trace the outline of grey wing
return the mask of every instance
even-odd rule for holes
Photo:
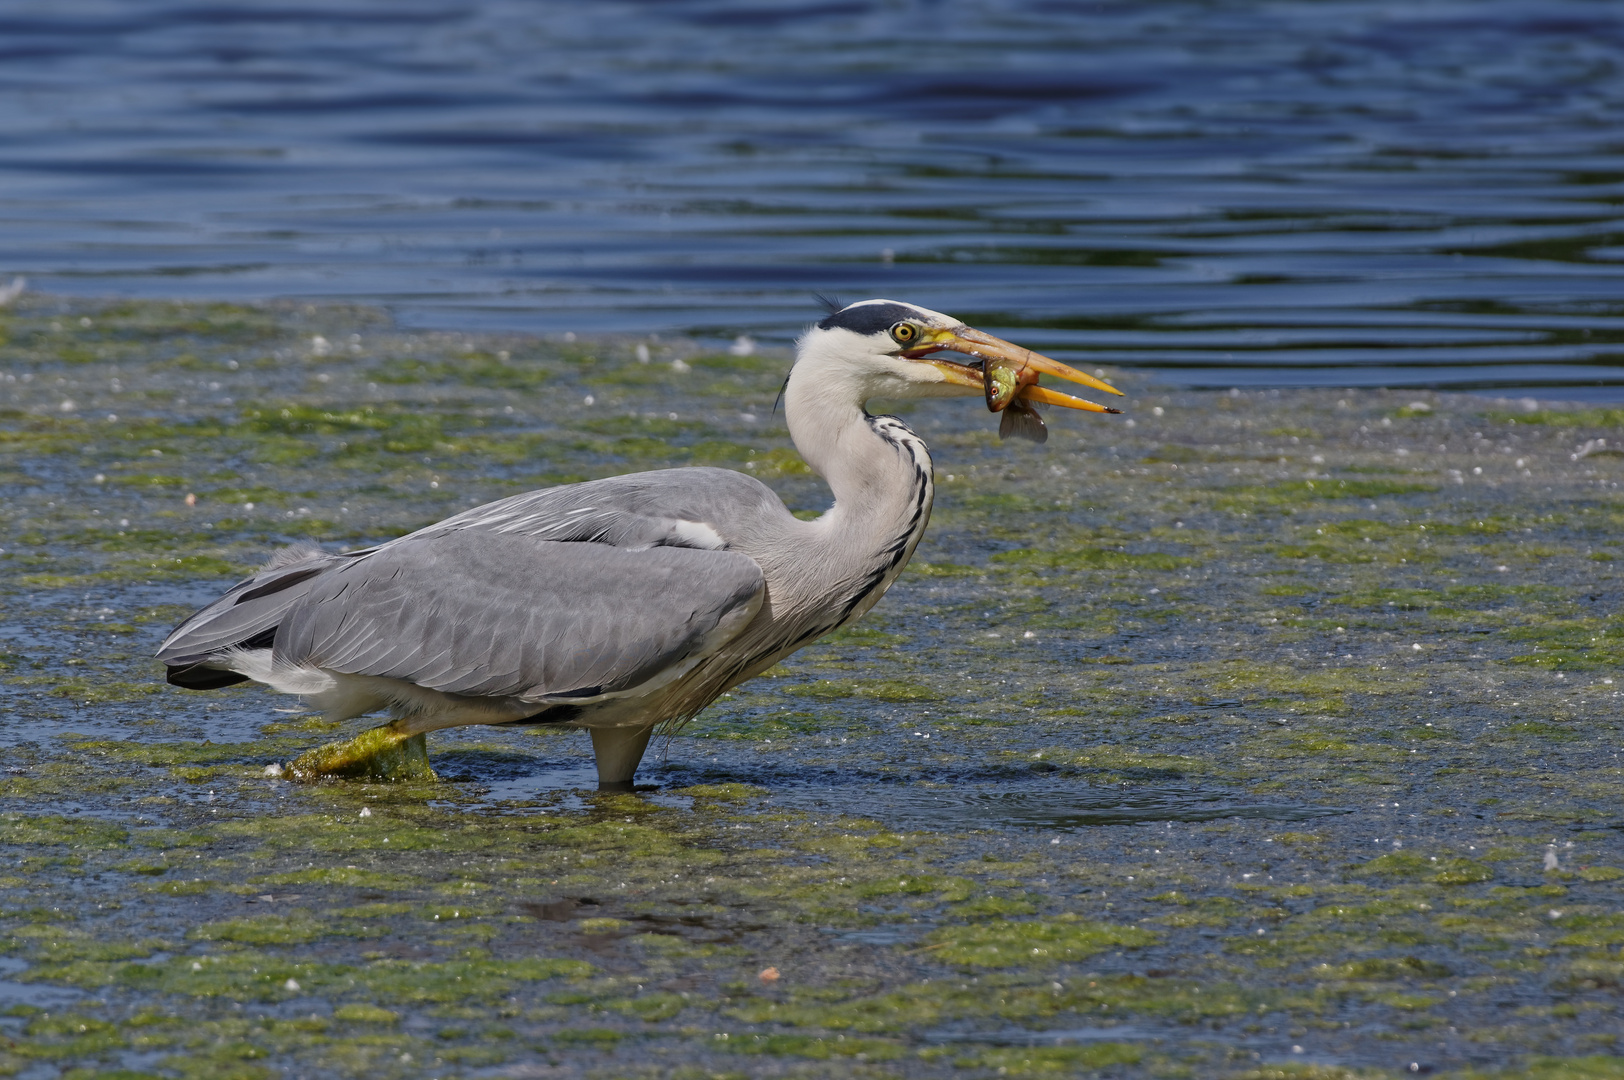
[[[307,594],[311,580],[351,558],[366,556],[367,551],[335,556],[312,546],[282,549],[265,567],[180,623],[170,632],[155,655],[169,667],[169,682],[195,689],[209,689],[244,681],[245,676],[211,669],[208,663],[225,650],[236,648],[267,648],[281,618]]]
[[[307,611],[306,600],[314,594],[327,596],[332,581],[341,580],[350,588],[361,565],[397,559],[418,545],[452,536],[506,535],[553,543],[529,552],[566,576],[576,558],[598,566],[599,556],[590,551],[569,553],[560,548],[648,550],[723,550],[740,534],[794,523],[773,491],[748,475],[712,468],[687,468],[613,477],[525,493],[473,508],[376,548],[333,554],[313,548],[283,550],[266,567],[175,627],[156,654],[168,667],[169,682],[193,689],[211,689],[246,680],[226,665],[227,655],[239,649],[264,649],[288,640],[281,628],[294,610]],[[439,605],[483,593],[486,570],[467,572],[442,564],[409,585],[426,604]],[[648,563],[656,574],[668,565],[669,556],[656,556]],[[445,594],[435,582],[455,579],[457,594]],[[359,659],[363,647],[359,637],[345,645]],[[377,624],[355,629],[362,636],[382,633]],[[409,598],[403,594],[389,601],[404,608]],[[333,612],[331,595],[320,611]],[[480,543],[473,539],[465,551],[474,552]],[[759,578],[760,570],[738,570]]]
[[[728,469],[697,467],[630,474],[525,493],[475,507],[397,540],[395,544],[453,531],[474,530],[527,535],[538,539],[603,543],[626,547],[666,546],[720,548],[742,533],[774,524],[793,525],[793,519],[773,490],[754,478]]]
[[[751,558],[735,552],[660,546],[633,550],[599,543],[558,542],[473,529],[407,538],[318,576],[275,632],[274,659],[280,663],[307,664],[339,672],[395,678],[440,691],[463,695],[578,700],[629,691],[700,659],[742,629],[759,608],[765,587],[761,569]]]

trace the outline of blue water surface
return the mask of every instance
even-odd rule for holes
[[[1453,386],[1568,397],[1624,397],[1624,109],[1624,7],[1613,0],[1191,0],[889,0],[608,0],[591,4],[510,0],[20,0],[0,8],[0,272],[51,293],[103,296],[338,299],[383,304],[409,325],[546,332],[686,333],[784,342],[816,312],[810,293],[896,296],[939,307],[1068,358],[1147,369],[1181,385]]]

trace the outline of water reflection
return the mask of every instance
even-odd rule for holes
[[[0,957],[0,1010],[11,1016],[28,1015],[35,1010],[65,1007],[85,997],[84,991],[64,987],[17,981],[16,977],[29,969],[31,965],[26,961],[13,957]]]
[[[775,793],[774,803],[802,810],[874,818],[894,827],[934,830],[997,829],[1063,829],[1158,822],[1201,822],[1232,818],[1297,822],[1346,813],[1346,808],[1309,805],[1251,797],[1243,793],[1183,784],[1136,785],[1117,788],[1095,788],[1072,784],[1003,784],[996,790],[957,785],[936,789],[870,787]]]
[[[983,829],[1067,829],[1162,822],[1202,822],[1233,818],[1287,822],[1301,822],[1350,812],[1348,808],[1265,798],[1225,788],[1178,782],[1091,786],[1078,780],[1000,774],[996,777],[961,775],[930,786],[906,783],[848,768],[837,775],[817,768],[783,769],[762,762],[732,761],[700,766],[679,761],[655,761],[639,773],[639,791],[652,803],[686,810],[689,799],[673,792],[694,784],[743,783],[766,787],[771,804],[813,814],[873,819],[895,828],[958,832]],[[435,754],[434,765],[441,779],[462,786],[464,796],[496,808],[579,810],[593,802],[597,776],[589,758],[558,759],[490,749],[451,749]]]
[[[386,302],[411,323],[556,331],[682,331],[779,339],[811,313],[809,290],[909,296],[1070,358],[1156,369],[1160,378],[1195,385],[1567,386],[1561,396],[1608,396],[1620,381],[1623,164],[1615,134],[1624,88],[1624,11],[1583,0],[1220,3],[924,0],[886,4],[395,2],[142,4],[66,1],[0,18],[8,108],[0,110],[0,274],[25,273],[50,292],[239,298],[294,295]]]
[[[1012,1028],[995,1031],[957,1030],[940,1030],[924,1032],[922,1037],[925,1042],[935,1044],[971,1043],[1005,1047],[1032,1047],[1055,1046],[1102,1041],[1141,1040],[1163,1037],[1168,1033],[1139,1025],[1122,1024],[1108,1027],[1079,1027],[1060,1029],[1032,1030]]]

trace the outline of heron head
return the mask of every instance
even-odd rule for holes
[[[1079,410],[1114,413],[1120,411],[1038,386],[1039,374],[1047,374],[1113,394],[1121,393],[1109,384],[1064,364],[967,326],[950,315],[883,298],[853,303],[830,314],[807,332],[800,341],[800,363],[811,363],[827,378],[858,378],[863,397],[908,398],[982,395],[991,411],[1031,416],[1031,423],[1042,429],[1031,403],[1040,402]]]

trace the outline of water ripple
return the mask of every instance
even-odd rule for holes
[[[1184,385],[1373,385],[1561,388],[1561,397],[1623,397],[1624,159],[1616,134],[1624,92],[1624,10],[1584,0],[1215,3],[916,0],[897,4],[621,2],[595,4],[350,0],[318,4],[64,0],[47,10],[0,16],[0,270],[52,292],[243,299],[299,295],[387,304],[410,324],[545,331],[687,332],[783,341],[813,310],[806,293],[901,295],[1011,330],[1066,357],[1145,369]]]

